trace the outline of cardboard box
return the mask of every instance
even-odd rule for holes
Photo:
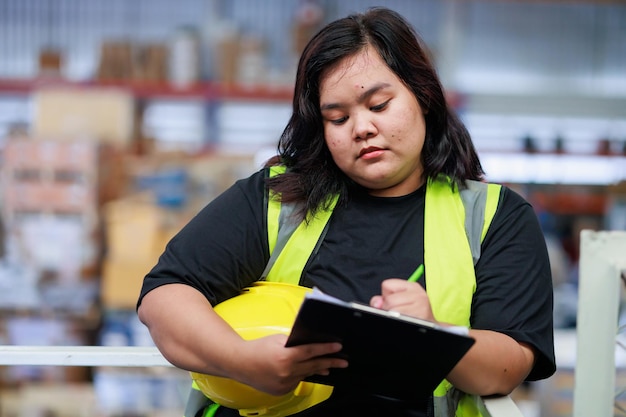
[[[103,206],[106,242],[106,257],[112,259],[128,260],[139,259],[153,259],[155,252],[154,243],[159,232],[160,220],[158,208],[151,204],[149,200],[135,196],[135,198],[127,198],[111,201]]]
[[[165,229],[155,233],[151,241],[146,243],[145,249],[151,248],[151,252],[145,252],[140,256],[133,256],[133,252],[122,253],[123,256],[108,256],[103,259],[100,294],[103,307],[110,309],[134,309],[137,301],[144,277],[156,264],[167,243],[176,232],[176,229]],[[114,249],[115,255],[120,255],[120,249]]]
[[[12,170],[39,170],[46,169],[52,171],[74,171],[86,173],[96,173],[100,148],[97,143],[84,140],[71,140],[67,139],[60,141],[39,139],[28,137],[12,137],[6,144],[3,150],[3,157],[6,167]]]
[[[157,262],[167,243],[189,218],[182,212],[172,211],[159,207],[154,203],[154,199],[150,193],[145,193],[109,202],[104,208],[106,229],[106,255],[103,262],[102,273],[101,294],[103,305],[107,308],[129,308],[134,309],[144,277]]]
[[[51,213],[71,214],[69,213],[86,214],[87,211],[94,216],[97,209],[97,196],[95,186],[78,183],[44,182],[36,181],[38,182],[20,182],[5,190],[4,201],[10,206],[12,211],[17,212],[23,211],[27,212],[44,211]]]
[[[34,111],[33,126],[32,126],[34,137],[45,139],[64,140],[81,138],[103,143],[110,143],[125,147],[133,140],[135,107],[134,98],[130,92],[119,88],[91,87],[87,89],[78,87],[50,87],[38,90],[33,95]]]
[[[98,222],[100,204],[118,196],[125,186],[126,176],[124,172],[123,152],[111,146],[83,140],[67,141],[44,140],[27,137],[11,137],[3,148],[2,181],[3,205],[2,209],[5,223],[11,227],[15,218],[22,213],[56,215],[75,215],[84,217],[84,221],[95,229]]]
[[[98,202],[99,174],[100,167],[105,161],[100,158],[100,145],[91,142],[79,141],[68,142],[40,141],[25,137],[23,138],[13,138],[7,141],[3,151],[2,178],[2,188],[5,200],[5,211],[27,210],[34,211],[48,211],[63,210],[68,206],[67,210],[95,211]]]
[[[121,259],[105,259],[102,268],[101,299],[103,307],[110,309],[135,309],[144,277],[157,261],[153,259],[145,258],[139,260]]]

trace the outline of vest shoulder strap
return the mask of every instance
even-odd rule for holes
[[[427,276],[427,291],[436,320],[463,326],[469,326],[472,299],[476,288],[476,280],[474,268],[480,257],[481,244],[496,211],[501,186],[474,181],[467,181],[465,187],[457,192],[446,178],[429,181],[426,192],[424,234],[424,260]]]
[[[338,196],[332,197],[328,209],[318,211],[315,216],[307,222],[303,221],[299,222],[295,220],[293,215],[297,206],[293,204],[284,204],[280,202],[280,197],[271,192],[268,197],[267,216],[268,242],[270,253],[270,258],[260,279],[275,282],[281,282],[295,284],[299,284],[302,273],[311,254],[315,252],[316,247],[321,240],[333,210],[338,200]],[[285,166],[277,166],[270,169],[270,175],[276,175],[285,171]]]

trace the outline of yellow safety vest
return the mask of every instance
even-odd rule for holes
[[[497,209],[501,185],[466,180],[466,188],[459,190],[453,188],[447,178],[442,178],[428,181],[425,199],[424,250],[424,262],[428,275],[427,291],[435,318],[439,321],[469,327],[472,299],[476,288],[475,265],[480,257],[480,247]],[[338,199],[336,195],[331,201],[329,209],[318,211],[315,217],[306,222],[295,223],[290,215],[293,209],[290,205],[282,204],[277,196],[269,194],[267,213],[268,240],[271,257],[262,278],[270,281],[298,284],[308,259],[322,241],[321,237]],[[445,379],[434,391],[435,417],[481,417],[476,398],[457,390]],[[270,175],[276,175],[286,170],[281,165],[270,168]]]

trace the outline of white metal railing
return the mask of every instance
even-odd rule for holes
[[[136,347],[132,346],[122,347],[100,346],[0,346],[0,366],[34,365],[39,366],[82,366],[86,367],[97,366],[124,367],[173,367],[155,347]],[[485,417],[523,417],[519,409],[509,396],[484,398],[480,406],[483,410]]]
[[[145,367],[172,366],[161,354],[156,347],[149,347],[127,346],[122,347],[102,346],[0,346],[0,365],[9,365],[14,366],[23,365],[46,366],[82,366],[86,367],[99,366],[124,367]]]

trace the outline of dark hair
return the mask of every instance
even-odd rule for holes
[[[467,130],[447,104],[442,86],[432,64],[425,44],[409,23],[397,13],[386,8],[378,7],[331,22],[319,31],[308,43],[299,59],[293,101],[293,112],[278,144],[278,157],[268,161],[268,165],[283,163],[288,169],[285,174],[268,179],[268,186],[282,195],[282,201],[301,204],[299,214],[303,217],[313,214],[320,208],[326,208],[330,196],[340,194],[339,204],[344,204],[348,197],[348,190],[355,184],[336,165],[325,142],[320,105],[319,89],[322,79],[332,67],[347,57],[354,56],[369,45],[373,46],[387,65],[413,92],[425,114],[426,136],[421,156],[424,169],[424,180],[434,179],[442,174],[451,178],[453,186],[462,186],[466,179],[481,180],[484,174],[479,159]]]

